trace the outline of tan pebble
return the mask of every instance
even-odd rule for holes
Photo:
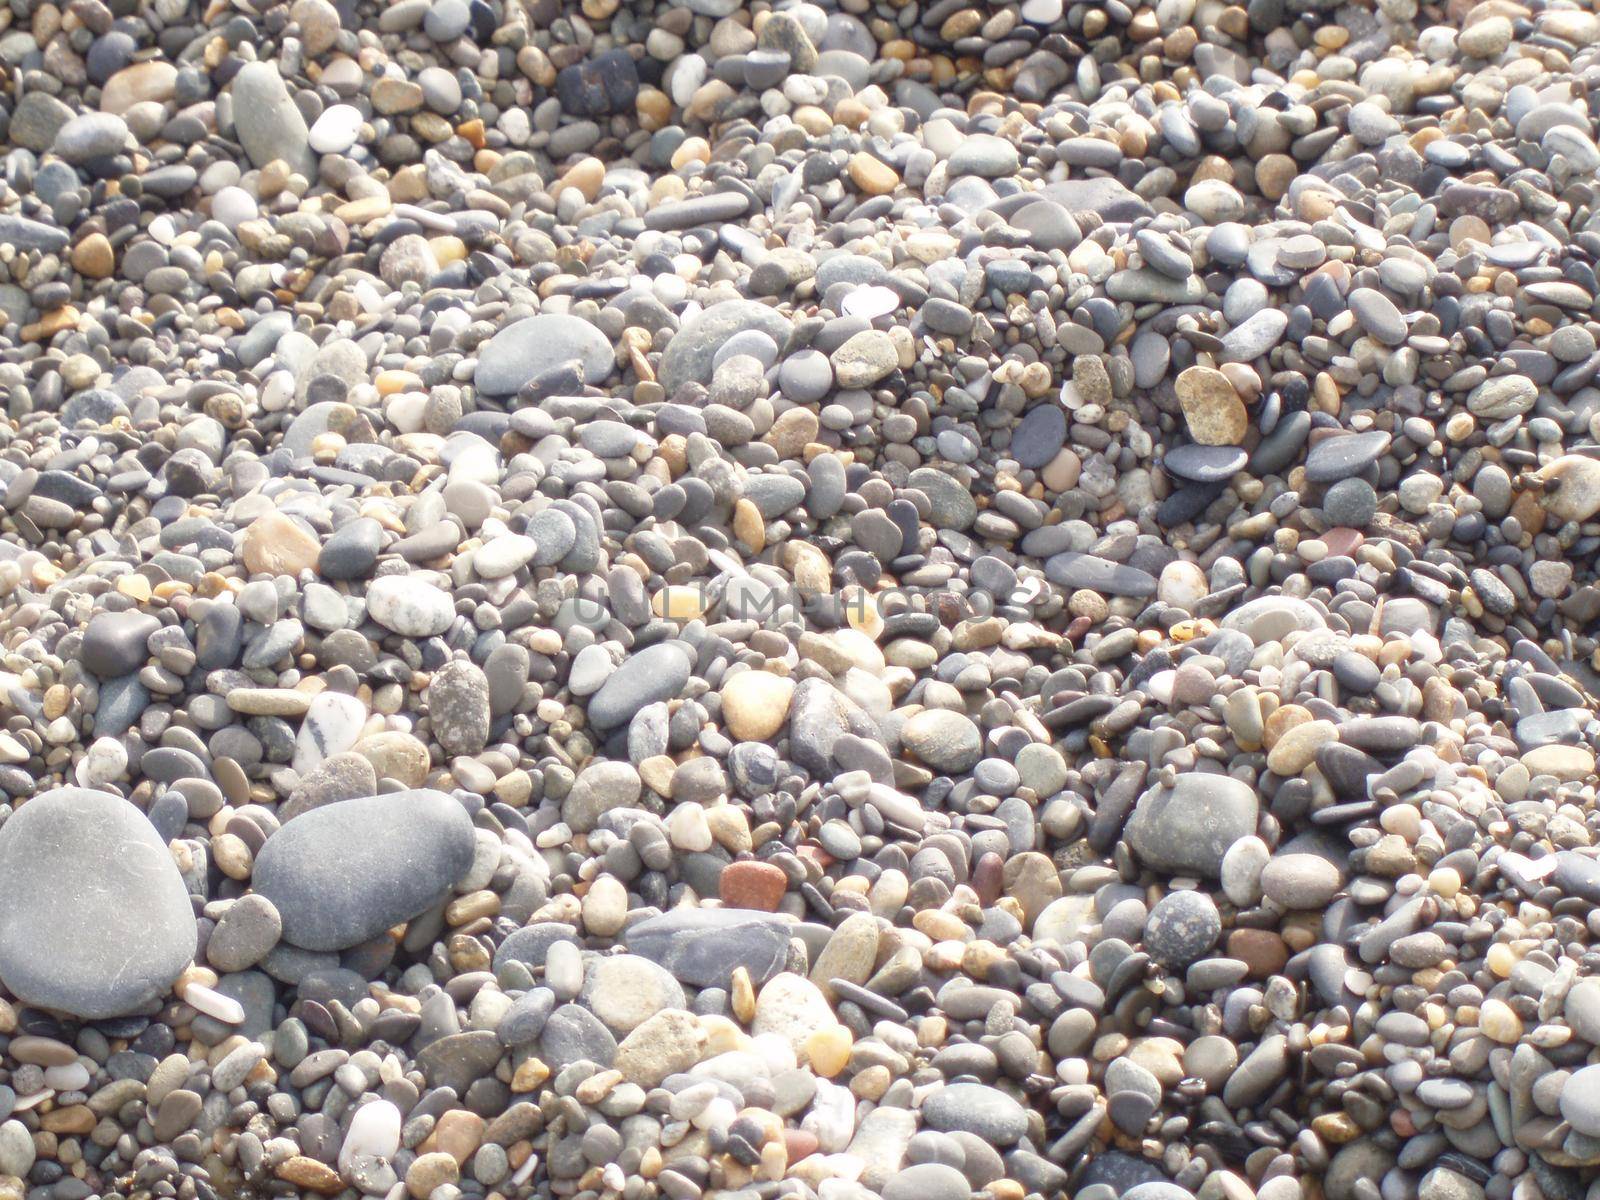
[[[673,153],[670,159],[670,164],[675,171],[693,163],[709,163],[711,153],[709,143],[702,137],[691,137],[685,139]]]
[[[146,603],[151,600],[153,593],[150,582],[143,574],[130,573],[118,577],[117,584],[117,592],[139,603]]]
[[[584,927],[590,934],[601,937],[611,937],[620,931],[627,915],[627,891],[623,884],[610,875],[602,875],[594,880],[583,899],[582,910]]]
[[[552,186],[550,194],[558,200],[566,190],[576,190],[586,201],[593,202],[599,192],[605,173],[604,164],[598,159],[591,156],[579,160]]]
[[[853,155],[849,161],[848,172],[853,183],[863,192],[869,195],[886,195],[893,192],[900,182],[898,174],[889,166],[865,151],[861,151]]]
[[[46,690],[42,704],[44,716],[49,720],[54,720],[65,715],[70,705],[71,693],[64,685],[56,684]]]
[[[913,927],[935,940],[964,942],[972,937],[972,930],[955,914],[939,910],[930,909],[917,912],[912,917]]]
[[[748,817],[743,809],[727,804],[721,804],[705,810],[706,821],[715,842],[733,855],[750,852],[754,847]]]
[[[157,58],[131,65],[118,71],[107,80],[101,92],[100,111],[123,115],[136,104],[147,101],[164,102],[172,98],[176,90],[177,68],[173,63]]]
[[[234,834],[224,833],[212,839],[212,855],[222,873],[231,879],[242,881],[250,878],[253,868],[253,855],[247,843]]]
[[[1248,414],[1233,385],[1221,371],[1209,367],[1196,366],[1185,369],[1178,377],[1174,385],[1190,435],[1200,444],[1218,446],[1239,444],[1248,429]]]
[[[333,216],[349,225],[359,225],[388,215],[392,210],[394,202],[389,195],[380,194],[351,201],[335,208]]]
[[[638,770],[644,784],[659,795],[665,796],[670,794],[671,782],[677,766],[669,755],[655,755],[646,758],[639,763]]]
[[[892,1082],[892,1077],[887,1066],[880,1064],[872,1064],[856,1074],[850,1081],[850,1092],[861,1099],[875,1102],[883,1096]]]
[[[748,498],[742,497],[735,503],[731,523],[733,532],[736,538],[757,554],[764,549],[766,544],[765,523],[758,508]]]
[[[1315,720],[1297,726],[1283,734],[1273,746],[1267,757],[1267,764],[1270,770],[1285,778],[1296,776],[1310,766],[1321,746],[1339,740],[1338,727],[1331,721]]]
[[[534,1091],[551,1075],[547,1065],[537,1058],[531,1057],[522,1061],[513,1072],[511,1086],[512,1092],[525,1093]]]
[[[652,132],[665,126],[671,119],[673,106],[670,97],[655,87],[641,87],[635,102],[636,111],[642,128]]]
[[[96,279],[108,278],[113,274],[115,267],[115,253],[108,238],[103,233],[95,232],[82,239],[72,250],[71,261],[74,269],[84,276]]]
[[[795,686],[792,680],[764,671],[742,671],[728,679],[721,689],[722,713],[727,730],[739,741],[765,741],[774,736],[786,723]]]
[[[428,240],[428,244],[441,267],[465,259],[468,252],[466,244],[461,238],[453,236],[440,236]]]
[[[297,575],[302,571],[315,568],[320,552],[320,541],[314,533],[283,513],[272,512],[259,517],[247,527],[241,540],[243,560],[247,570],[252,574]]]
[[[484,1117],[464,1109],[451,1109],[440,1116],[434,1130],[418,1149],[424,1154],[439,1152],[450,1155],[458,1165],[464,1165],[482,1143],[486,1127]]]
[[[406,1174],[405,1185],[409,1194],[417,1200],[425,1200],[438,1188],[447,1184],[454,1184],[460,1177],[460,1166],[451,1154],[440,1152],[421,1154],[413,1161]]]
[[[803,1049],[804,1057],[816,1075],[831,1079],[843,1071],[848,1062],[854,1040],[849,1030],[841,1025],[836,1024],[816,1030],[807,1037]]]
[[[680,622],[696,621],[705,613],[706,593],[699,587],[684,585],[672,585],[658,591],[652,598],[652,611],[657,617]]]
[[[526,805],[531,797],[533,784],[531,775],[526,770],[519,768],[508,773],[496,781],[493,791],[496,798],[513,807],[521,807]]]
[[[846,97],[835,106],[834,119],[836,124],[851,129],[858,129],[866,123],[871,114],[865,105],[853,97]]]
[[[278,1177],[300,1188],[308,1189],[326,1195],[334,1195],[344,1189],[343,1181],[336,1170],[317,1160],[303,1155],[296,1155],[280,1163],[275,1171]]]
[[[1500,1044],[1513,1045],[1519,1040],[1523,1032],[1523,1023],[1514,1010],[1502,1000],[1491,998],[1480,1007],[1478,1023],[1479,1027],[1486,1037]]]
[[[1262,740],[1264,746],[1270,751],[1280,737],[1291,729],[1314,719],[1308,709],[1296,704],[1285,704],[1269,710],[1268,705],[1276,703],[1276,697],[1269,693],[1261,692],[1258,696],[1262,705],[1262,711],[1265,716],[1264,729]]]
[[[1312,1130],[1323,1140],[1332,1144],[1341,1145],[1352,1141],[1361,1135],[1361,1128],[1348,1113],[1339,1112],[1323,1114],[1314,1118],[1311,1123]]]
[[[755,1017],[756,994],[748,969],[741,964],[732,971],[730,986],[730,1001],[733,1013],[737,1019],[747,1024]]]
[[[50,1133],[78,1136],[85,1135],[93,1131],[98,1123],[98,1117],[86,1104],[77,1104],[55,1109],[43,1115],[40,1119],[41,1128]]]
[[[1080,456],[1069,447],[1065,447],[1042,469],[1040,477],[1045,486],[1052,491],[1067,491],[1077,486],[1080,477],[1082,464]]]

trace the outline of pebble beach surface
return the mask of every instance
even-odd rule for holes
[[[1600,652],[1600,14],[1573,0],[1156,0],[392,0],[12,0],[0,22],[0,1200],[524,1200],[1586,1200],[1600,1194]]]

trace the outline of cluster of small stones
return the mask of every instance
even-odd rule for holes
[[[0,35],[0,1200],[360,1200],[1583,1200],[1600,1174],[1600,651],[1600,16],[1575,0],[1020,0],[11,0]]]

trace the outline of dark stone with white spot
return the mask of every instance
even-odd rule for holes
[[[1215,903],[1207,893],[1196,891],[1177,891],[1164,896],[1151,910],[1144,929],[1144,944],[1151,957],[1169,968],[1182,969],[1203,956],[1215,946],[1221,933],[1221,920]]]

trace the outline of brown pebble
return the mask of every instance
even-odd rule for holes
[[[1273,930],[1234,929],[1228,936],[1226,946],[1228,956],[1244,961],[1249,969],[1249,978],[1264,979],[1282,971],[1288,960],[1288,950],[1281,936]]]
[[[732,863],[724,869],[719,880],[720,897],[727,907],[771,912],[776,910],[787,888],[788,881],[783,871],[771,863],[750,860]]]

